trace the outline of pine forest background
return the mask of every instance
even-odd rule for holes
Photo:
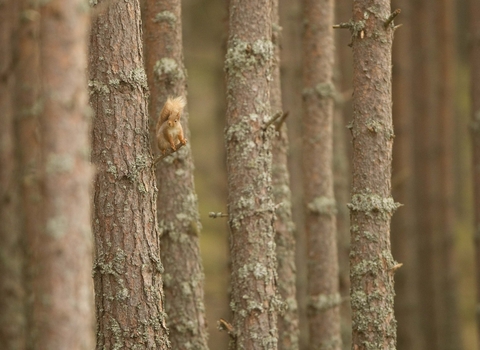
[[[480,183],[480,173],[473,166],[473,135],[480,130],[477,111],[476,122],[472,122],[472,88],[474,84],[472,47],[478,47],[480,40],[479,23],[478,0],[391,0],[391,10],[402,9],[394,23],[401,26],[395,29],[392,63],[393,119],[395,137],[393,142],[392,193],[394,200],[403,204],[392,217],[391,236],[393,259],[403,264],[395,273],[395,316],[397,320],[397,349],[410,350],[432,349],[458,350],[479,348],[478,304],[480,260],[474,256],[480,233],[475,223],[475,185]],[[219,330],[218,320],[226,320],[227,331],[231,319],[230,254],[228,218],[210,218],[209,213],[227,213],[228,187],[225,139],[227,104],[227,87],[225,65],[229,35],[229,0],[181,0],[181,32],[183,52],[171,49],[184,59],[186,73],[179,85],[148,86],[151,93],[178,95],[184,93],[183,81],[186,85],[189,132],[187,136],[194,165],[193,175],[200,220],[196,217],[194,200],[190,204],[196,233],[201,224],[199,243],[204,275],[204,301],[206,325],[199,315],[199,324],[208,328],[208,349],[227,349],[230,338],[228,332]],[[293,0],[278,0],[279,25],[273,25],[280,44],[281,110],[289,113],[285,120],[289,138],[288,164],[296,242],[296,289],[300,322],[299,349],[308,349],[307,273],[303,165],[302,86],[304,13],[303,6],[309,1]],[[336,207],[341,327],[343,349],[351,349],[351,327],[349,301],[349,263],[350,227],[348,207],[352,177],[352,82],[353,78],[352,35],[348,29],[340,28],[334,31],[334,68],[333,172]],[[352,1],[336,0],[334,24],[346,23],[352,18]],[[0,71],[3,87],[8,86],[10,66],[4,62],[9,41],[2,26]],[[2,232],[7,232],[11,224],[9,190],[2,184]],[[158,198],[157,205],[166,208],[162,221],[175,214],[167,211],[181,205],[173,200],[177,194],[174,189],[166,198]],[[139,2],[144,13],[141,22],[138,13],[133,21],[147,33],[155,18],[147,18],[148,0]],[[166,171],[157,177],[169,178],[175,188],[175,181],[190,183],[190,176]],[[1,146],[7,149],[10,142],[6,131],[9,126],[5,118],[0,120]],[[148,246],[175,247],[177,241],[162,237],[161,243],[147,236]],[[198,254],[195,239],[178,249],[177,254]],[[0,332],[0,345],[1,349],[24,349],[20,343],[3,348],[1,341],[15,332],[8,329]],[[1,181],[11,181],[7,157],[1,161]],[[0,23],[9,17],[9,1],[0,1]],[[176,310],[168,310],[168,299],[178,294],[164,281],[167,314]],[[172,349],[203,349],[205,344],[186,348],[172,337]],[[165,100],[153,100],[150,94],[150,113],[158,114],[158,107]],[[179,39],[165,35],[165,46],[169,51]],[[142,125],[148,123],[145,104],[134,112],[142,114]],[[158,54],[144,46],[146,64]],[[94,171],[85,164],[87,176],[83,186],[89,186]],[[94,21],[102,8],[100,4],[92,13],[92,25],[103,27]],[[100,88],[92,85],[97,73],[90,70],[90,88],[98,92]],[[4,281],[4,290],[16,292],[15,287]],[[90,59],[89,64],[100,68],[104,62]],[[100,38],[95,44],[98,51],[106,48]],[[52,178],[48,185],[53,187],[64,180]],[[140,89],[137,101],[147,96],[147,90]],[[96,164],[103,155],[92,153],[92,161]],[[37,14],[26,11],[27,20],[35,20]],[[96,265],[95,269],[104,274],[108,267]],[[102,213],[95,212],[96,223],[102,222]],[[101,143],[103,136],[94,134],[94,142]],[[5,246],[12,243],[7,236],[1,237]],[[41,33],[42,43],[48,43],[49,37]],[[142,180],[147,184],[154,180],[151,175]],[[89,214],[74,207],[80,217]],[[163,314],[163,306],[150,312]],[[195,267],[195,274],[202,275],[201,267]],[[202,310],[201,302],[190,308]],[[85,1],[77,1],[75,6],[85,6]],[[48,47],[41,57],[48,59]],[[151,202],[141,210],[150,211]],[[0,305],[4,306],[11,299],[5,299]],[[108,299],[101,307],[109,308]],[[107,331],[116,334],[112,325]],[[167,258],[164,264],[167,269],[170,263]],[[10,322],[2,318],[2,326]],[[205,335],[199,342],[207,342]]]

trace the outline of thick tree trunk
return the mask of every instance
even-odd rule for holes
[[[279,205],[276,211],[276,219],[274,225],[277,262],[278,286],[279,293],[286,304],[285,310],[278,315],[278,325],[279,339],[278,348],[282,350],[299,350],[299,331],[298,308],[296,296],[295,231],[295,226],[292,219],[292,205],[287,157],[289,147],[287,127],[281,118],[275,125],[277,133],[272,141],[272,181],[274,202]],[[270,100],[272,113],[282,112],[282,98],[280,68],[280,55],[281,29],[279,22],[278,0],[274,0],[272,6],[272,41],[274,45],[274,64],[272,72],[271,93]]]
[[[23,265],[24,260],[22,232],[21,227],[20,184],[18,180],[18,166],[14,128],[14,57],[13,53],[14,43],[14,34],[17,28],[17,2],[11,0],[0,3],[0,141],[0,277],[0,343],[5,350],[19,350],[25,348],[25,323],[24,300]]]
[[[96,244],[94,271],[97,317],[97,349],[112,348],[129,348],[168,349],[168,341],[163,299],[162,280],[163,267],[160,260],[160,250],[156,214],[156,190],[148,132],[148,116],[146,99],[147,81],[143,63],[139,4],[137,0],[129,2],[117,2],[99,1],[95,8],[99,11],[93,24],[91,40],[90,71],[91,103],[95,113],[94,123],[92,160],[97,168],[95,187],[93,226]]]
[[[396,295],[395,304],[395,312],[398,323],[398,333],[397,348],[404,350],[418,350],[423,349],[420,328],[419,300],[417,282],[417,267],[418,246],[415,228],[414,193],[413,194],[414,176],[413,147],[414,132],[413,123],[413,108],[412,104],[413,94],[411,87],[413,75],[412,64],[412,58],[410,54],[412,42],[411,38],[412,12],[411,2],[399,1],[395,4],[401,7],[401,22],[403,26],[399,31],[394,43],[393,52],[393,98],[395,102],[393,106],[393,118],[395,126],[395,142],[393,146],[393,156],[392,191],[395,199],[405,204],[392,219],[392,249],[395,259],[403,264],[402,268],[397,272],[395,284]]]
[[[333,189],[333,108],[334,86],[332,81],[334,58],[333,22],[334,14],[334,2],[330,0],[319,1],[313,0],[304,0],[303,65],[303,107],[304,111],[303,122],[303,149],[304,195],[306,218],[305,222],[307,235],[306,244],[308,259],[308,307],[307,311],[310,335],[309,347],[313,349],[327,348],[332,349],[341,349],[340,308],[341,299],[339,291],[336,226],[336,204]]]
[[[390,0],[354,0],[353,5],[353,18],[351,23],[353,50],[353,63],[354,73],[353,86],[354,92],[353,103],[354,117],[351,128],[353,139],[353,173],[352,198],[349,206],[351,213],[351,296],[353,323],[352,348],[360,350],[372,348],[394,350],[396,345],[396,323],[393,311],[394,298],[393,277],[396,266],[390,251],[390,219],[398,205],[391,196],[391,170],[393,137],[391,87],[391,54],[393,34],[393,24],[385,25],[386,21],[390,14]]]
[[[30,263],[34,301],[32,322],[33,348],[91,349],[94,345],[93,320],[93,299],[91,279],[91,259],[92,253],[90,189],[93,170],[89,161],[90,139],[90,126],[88,114],[88,99],[85,72],[87,68],[87,43],[89,23],[89,13],[82,0],[61,1],[57,0],[41,4],[39,8],[41,45],[39,50],[40,58],[41,111],[39,116],[40,148],[40,165],[41,211],[40,232],[33,246],[33,259]]]
[[[157,211],[161,240],[161,257],[165,268],[164,281],[165,305],[170,342],[173,349],[179,349],[187,345],[194,349],[207,349],[207,336],[203,287],[204,277],[200,254],[199,242],[200,224],[193,178],[193,162],[189,143],[184,147],[176,153],[166,158],[158,164],[156,174],[158,190]],[[150,91],[150,130],[152,148],[156,150],[155,125],[167,96],[186,96],[186,74],[183,61],[181,6],[180,0],[146,0],[145,15],[145,45],[147,74]],[[185,134],[189,142],[188,117],[185,111],[181,120]]]
[[[477,349],[480,349],[480,314],[478,306],[480,303],[480,3],[476,0],[469,0],[471,47],[470,45],[471,93],[472,136],[473,154],[473,162],[472,167],[473,171],[474,191],[475,235],[476,286],[477,304],[476,314],[477,328],[477,336],[478,342]]]
[[[272,124],[265,130],[266,124],[271,117],[269,87],[274,51],[271,39],[272,32],[271,9],[271,2],[267,0],[255,1],[231,0],[230,5],[229,41],[225,64],[227,76],[227,124],[225,134],[227,151],[228,203],[229,223],[231,234],[232,280],[232,291],[233,331],[231,345],[231,349],[277,349],[277,312],[280,302],[276,296],[275,274],[276,264],[273,222],[275,208],[272,200],[271,161],[271,150],[270,139],[274,131]]]
[[[439,152],[439,164],[438,168],[440,192],[439,207],[439,252],[436,256],[439,263],[441,274],[440,283],[436,288],[441,291],[442,297],[440,301],[443,305],[443,312],[440,332],[443,336],[441,342],[444,350],[461,350],[463,347],[461,343],[457,296],[457,275],[455,251],[455,232],[454,183],[454,169],[453,154],[454,150],[455,110],[454,100],[455,92],[455,35],[456,31],[455,14],[456,5],[454,0],[442,0],[438,2],[439,17],[436,21],[437,25],[437,42],[439,46],[439,64],[438,115],[440,147]]]

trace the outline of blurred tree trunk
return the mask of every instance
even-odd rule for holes
[[[455,37],[456,29],[455,16],[456,2],[452,0],[441,0],[438,4],[438,13],[439,17],[436,21],[437,26],[436,31],[439,54],[438,55],[439,63],[438,111],[439,136],[437,137],[440,141],[438,173],[440,190],[439,209],[439,254],[436,254],[439,261],[440,283],[437,287],[441,292],[442,297],[440,301],[443,305],[443,312],[440,332],[443,336],[441,342],[444,350],[461,350],[463,347],[461,343],[457,294],[457,275],[455,251],[455,220],[456,222],[454,203],[454,169],[453,154],[454,150],[455,110],[454,100],[455,84],[455,67],[456,63],[455,46]]]
[[[270,140],[274,132],[274,127],[266,124],[271,118],[269,84],[274,50],[271,40],[272,35],[271,0],[250,1],[230,0],[229,38],[225,66],[227,77],[227,122],[225,134],[227,151],[228,203],[229,223],[231,235],[232,291],[233,331],[231,345],[231,349],[277,349],[277,312],[280,302],[276,294],[276,264],[273,222],[275,208],[272,200],[271,163],[271,147]]]
[[[188,344],[193,349],[207,349],[207,333],[204,302],[204,278],[199,245],[200,223],[193,176],[193,162],[189,143],[187,145],[158,164],[156,171],[157,186],[159,190],[157,201],[157,215],[161,238],[161,257],[165,270],[164,277],[165,307],[171,347],[178,350]],[[152,148],[156,149],[155,125],[167,96],[186,96],[186,73],[183,60],[181,7],[180,0],[147,0],[145,4],[145,45],[147,76],[150,89],[150,103],[149,107],[150,123],[150,133]],[[181,120],[186,137],[189,142],[188,116],[185,110]]]
[[[337,81],[336,107],[334,115],[333,138],[334,145],[333,149],[334,189],[337,211],[337,231],[339,274],[339,290],[342,298],[348,298],[350,291],[349,261],[350,245],[350,229],[349,212],[347,206],[349,201],[351,184],[350,141],[350,134],[346,126],[352,117],[351,91],[352,85],[352,51],[348,45],[352,39],[349,31],[337,30],[335,34],[336,52],[336,66],[338,70],[334,76]],[[340,307],[341,313],[341,329],[343,350],[351,349],[352,323],[350,302],[342,302]],[[351,18],[351,4],[346,1],[337,1],[335,5],[336,15],[335,23],[344,22]]]
[[[473,171],[474,191],[475,233],[475,256],[477,305],[480,304],[480,3],[476,0],[469,0],[470,40],[470,66],[471,72],[470,76],[471,82],[471,104],[472,126],[473,162],[472,167]],[[477,334],[477,349],[480,349],[480,320],[479,309],[476,310]]]
[[[163,298],[162,281],[163,267],[160,260],[160,250],[156,214],[156,190],[148,132],[148,116],[146,95],[147,81],[143,66],[141,20],[139,1],[123,2],[98,1],[94,9],[97,15],[93,23],[91,39],[90,68],[91,103],[95,113],[94,123],[92,160],[97,167],[95,186],[93,226],[96,244],[94,274],[97,316],[97,349],[112,348],[143,348],[168,349],[168,342]]]
[[[286,122],[288,129],[289,148],[287,161],[289,170],[292,198],[292,216],[295,226],[296,250],[295,254],[296,276],[296,289],[299,324],[299,344],[301,349],[308,346],[308,325],[306,319],[306,291],[307,287],[305,245],[303,195],[302,174],[302,125],[301,121],[302,115],[302,101],[300,92],[302,88],[301,55],[300,55],[302,44],[301,38],[302,24],[302,8],[300,0],[292,0],[288,1],[279,1],[280,22],[282,26],[281,60],[282,101],[283,107],[289,114]]]
[[[334,86],[332,81],[334,58],[333,22],[334,14],[334,2],[330,0],[319,1],[315,0],[303,0],[304,20],[303,45],[303,148],[304,196],[307,234],[306,247],[308,258],[308,307],[307,311],[310,335],[309,348],[318,349],[327,347],[331,349],[341,349],[340,308],[341,299],[339,291],[336,227],[336,204],[333,189],[333,108]]]
[[[279,293],[286,304],[286,309],[278,317],[278,325],[279,339],[278,348],[282,350],[299,350],[299,331],[298,308],[296,296],[295,233],[295,226],[292,220],[292,204],[290,186],[290,179],[287,158],[289,146],[287,128],[281,118],[275,125],[277,133],[272,141],[272,179],[274,203],[279,206],[276,211],[276,219],[274,224],[277,261],[277,280]],[[283,112],[280,70],[280,56],[281,34],[282,29],[279,24],[279,17],[278,0],[273,0],[272,5],[272,41],[274,45],[274,64],[272,73],[271,92],[270,100],[272,113]]]
[[[39,116],[39,131],[41,135],[39,175],[41,212],[40,229],[33,245],[33,258],[30,262],[34,303],[32,320],[33,348],[46,349],[52,348],[65,349],[92,349],[94,345],[94,317],[91,275],[92,240],[90,227],[91,219],[91,204],[90,193],[93,170],[89,161],[90,133],[87,86],[85,74],[87,67],[87,43],[89,24],[89,13],[82,0],[59,1],[43,2],[39,7],[40,24],[39,33],[41,40],[39,51],[40,69],[39,73],[41,109]]]
[[[390,0],[353,0],[353,18],[350,24],[352,33],[354,75],[353,80],[353,103],[354,117],[351,127],[353,139],[353,174],[352,197],[349,207],[351,212],[351,297],[353,324],[352,348],[359,350],[372,348],[394,350],[396,345],[396,323],[393,311],[394,298],[393,277],[396,267],[390,249],[390,219],[398,205],[391,196],[391,171],[393,134],[391,102],[391,54],[393,34],[393,23],[385,26],[386,20],[390,15]]]
[[[393,156],[392,187],[393,197],[404,205],[392,219],[392,249],[395,259],[403,264],[396,274],[395,288],[396,292],[395,313],[398,323],[398,336],[397,345],[399,349],[412,350],[418,350],[423,349],[420,328],[419,300],[417,282],[417,253],[417,241],[415,228],[414,195],[413,188],[414,184],[413,143],[414,136],[412,99],[413,95],[411,87],[413,77],[412,60],[410,53],[412,44],[412,9],[411,2],[399,1],[393,7],[400,6],[402,11],[400,20],[403,26],[396,35],[393,47],[393,117],[395,128],[395,142],[393,146]]]
[[[435,49],[434,20],[434,2],[430,0],[414,1],[412,21],[412,41],[416,43],[417,48],[413,58],[413,74],[412,89],[413,93],[414,145],[415,152],[414,159],[414,183],[416,223],[416,232],[418,239],[418,274],[420,325],[425,346],[434,349],[441,349],[439,342],[439,318],[438,309],[439,291],[435,286],[439,272],[436,268],[436,250],[435,233],[437,214],[435,210],[435,194],[437,183],[437,171],[435,161],[435,139],[438,138],[434,87]],[[444,259],[440,255],[438,259]]]
[[[15,72],[15,125],[17,153],[19,165],[19,178],[21,182],[22,210],[18,212],[22,216],[22,226],[24,243],[25,263],[24,273],[26,293],[25,305],[27,320],[27,335],[26,340],[27,348],[32,349],[35,341],[32,316],[34,298],[32,282],[36,267],[36,256],[34,250],[43,230],[38,223],[42,221],[41,207],[41,193],[39,172],[40,158],[40,146],[39,119],[40,107],[39,93],[40,85],[39,77],[40,73],[39,50],[39,27],[40,17],[38,11],[38,5],[36,1],[22,0],[19,3],[19,27],[17,32],[15,50],[16,59]]]
[[[0,141],[0,277],[0,343],[5,350],[19,350],[25,348],[25,324],[24,301],[23,266],[24,261],[22,232],[21,227],[20,184],[18,180],[18,166],[14,128],[14,56],[14,34],[17,29],[17,2],[10,0],[0,3]]]

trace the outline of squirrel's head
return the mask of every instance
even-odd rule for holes
[[[168,121],[168,125],[169,127],[173,127],[178,123],[180,118],[180,114],[175,114],[171,116]]]

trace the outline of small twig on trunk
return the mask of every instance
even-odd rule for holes
[[[387,28],[391,24],[395,17],[401,13],[401,11],[400,9],[396,9],[395,11],[391,13],[391,14],[387,19],[384,24],[384,27]]]
[[[404,265],[402,264],[404,263],[398,263],[395,265],[391,268],[390,267],[390,271],[394,273],[397,270]]]
[[[209,217],[215,219],[215,218],[224,217],[228,217],[228,214],[220,212],[214,213],[216,212],[209,212]]]
[[[234,339],[236,338],[233,327],[231,324],[222,318],[219,319],[221,320],[217,321],[217,326],[220,331],[226,331],[228,335]]]
[[[283,113],[282,111],[278,111],[278,112],[274,114],[274,115],[265,125],[262,129],[265,131],[266,130],[267,130],[270,125],[271,125],[279,118],[283,115]]]
[[[276,131],[278,132],[281,128],[282,126],[289,114],[289,111],[285,111],[287,112],[284,112],[280,119],[278,121],[275,126]]]
[[[331,26],[335,29],[349,29],[353,26],[351,22],[345,22],[335,25]]]
[[[403,26],[403,24],[399,24],[399,25],[394,26],[394,31]]]
[[[161,155],[157,157],[153,163],[153,166],[157,165],[158,163],[159,162],[166,157],[176,152],[182,147],[185,145],[181,143],[180,143],[175,146],[176,148],[176,150],[174,150],[170,148],[166,151],[166,153]]]

